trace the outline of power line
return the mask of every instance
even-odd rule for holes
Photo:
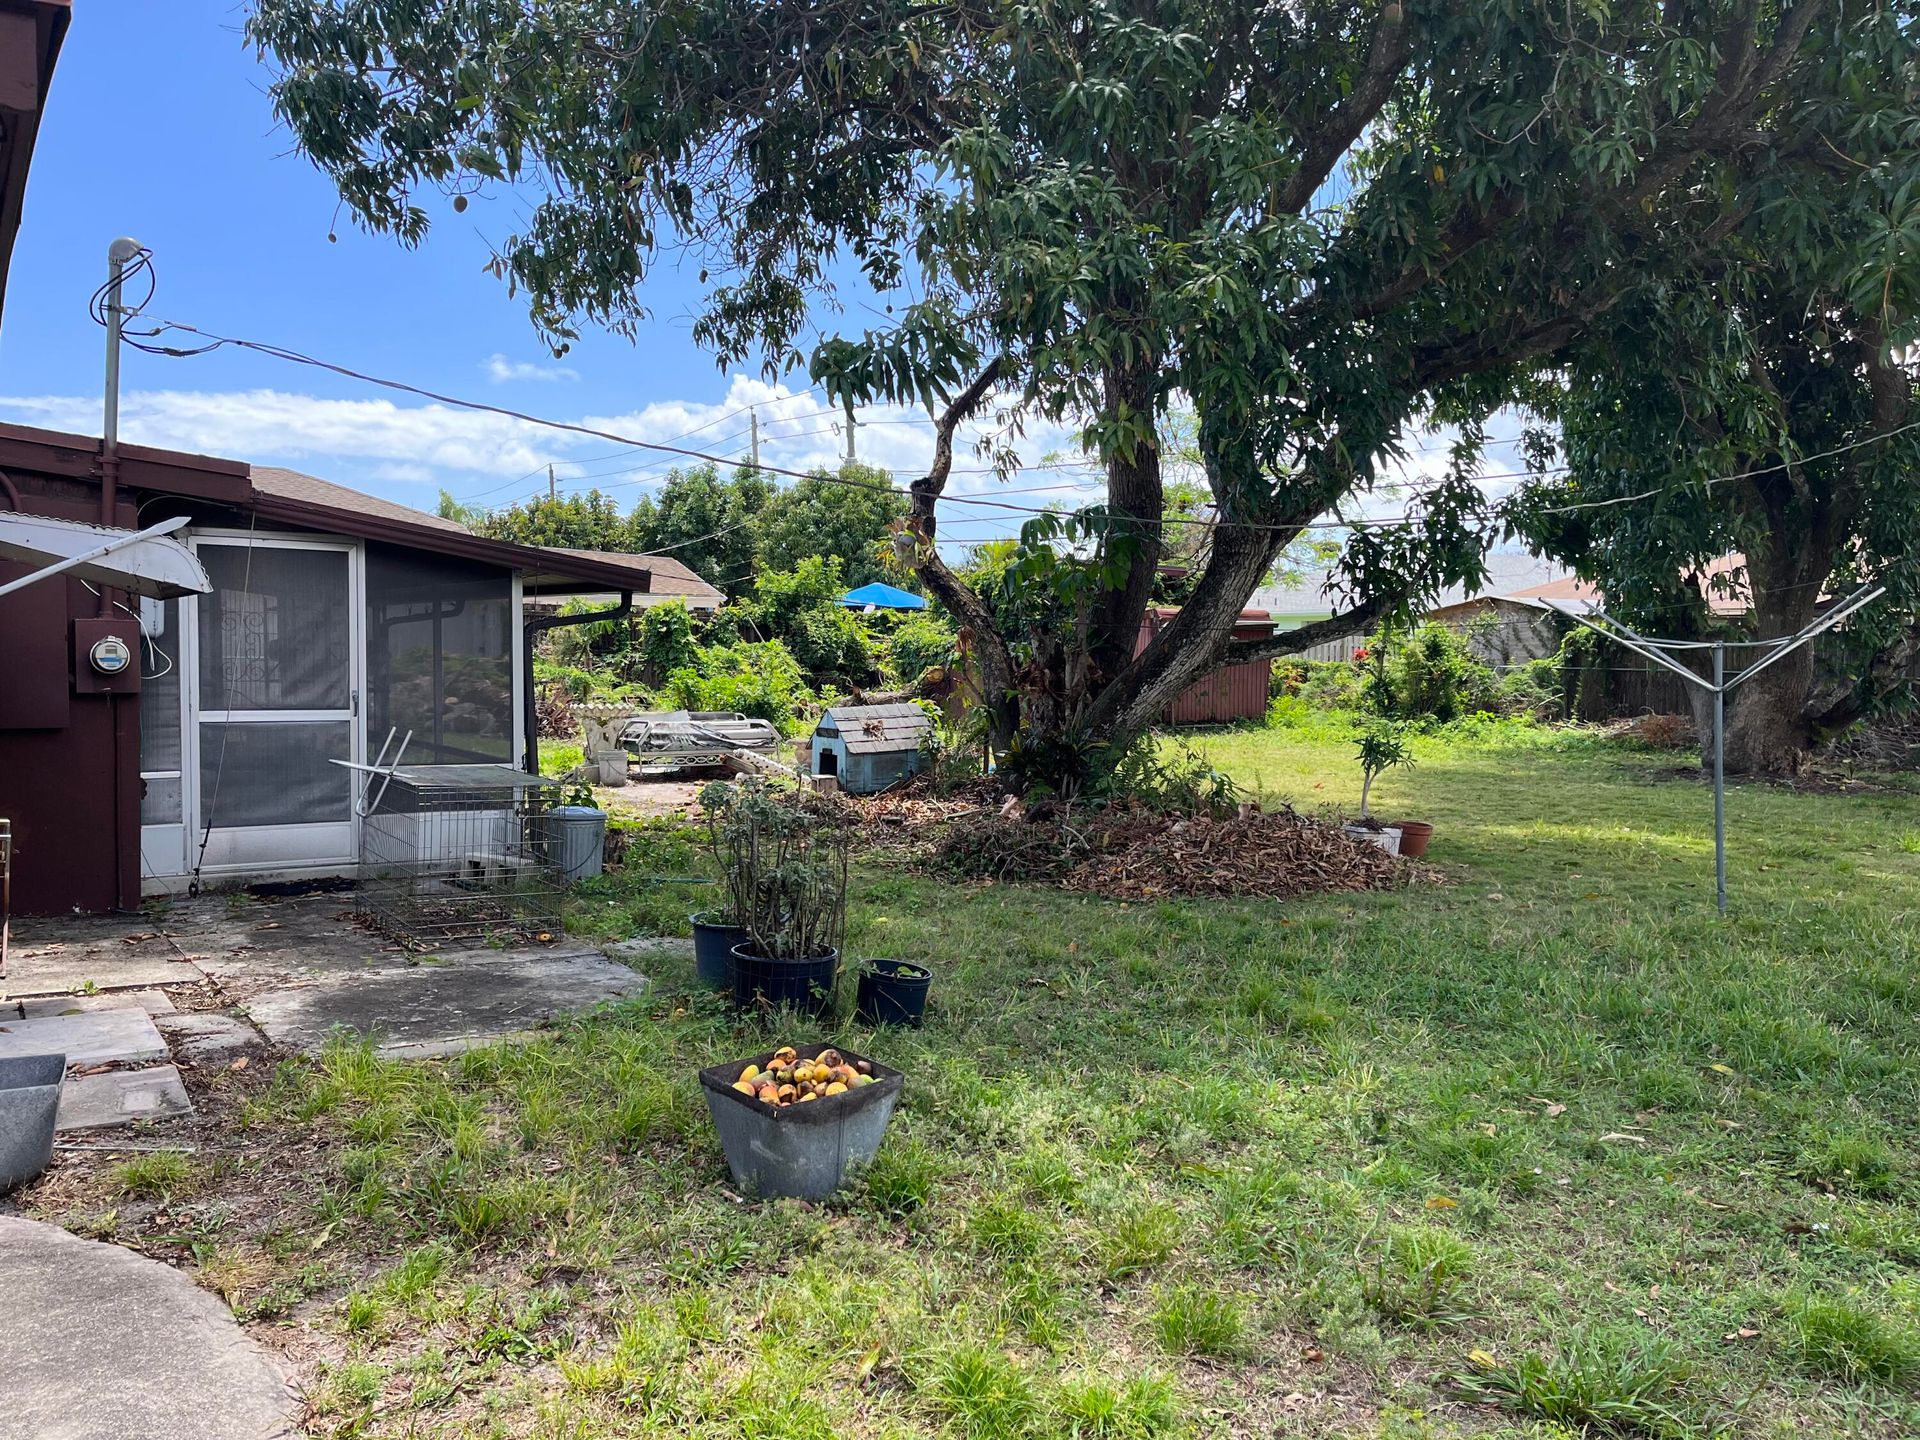
[[[190,348],[146,344],[129,335],[125,341],[148,353],[183,359],[231,346],[457,408],[496,415],[526,423],[716,465],[735,464],[735,459],[665,442],[646,441],[575,422],[556,420],[498,405],[445,394],[399,380],[376,376],[267,342],[218,335],[183,322],[156,320],[146,339],[171,331],[199,336],[208,343]],[[1343,531],[1400,528],[1423,523],[1428,517],[1414,513],[1388,517],[1362,517],[1286,524],[1234,521],[1235,528],[1257,532],[1294,534],[1311,529]],[[1531,514],[1571,513],[1633,502],[1694,484],[1712,485],[1732,480],[1751,478],[1788,468],[1785,462],[1724,476],[1654,488],[1631,495],[1554,507],[1535,507]],[[913,497],[912,489],[887,482],[863,480],[822,471],[808,472],[762,463],[761,472]],[[1919,429],[1920,420],[1800,459],[1799,463],[1828,458]],[[943,496],[939,500],[1034,516],[1058,514],[1048,509],[995,500]],[[1475,478],[1476,482],[1531,479],[1566,471],[1565,466]],[[1214,519],[1166,516],[1158,523],[1214,526]],[[1106,516],[1105,524],[1131,523],[1131,517]]]

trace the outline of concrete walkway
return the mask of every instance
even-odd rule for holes
[[[178,1271],[119,1247],[80,1239],[52,1225],[0,1216],[0,1440],[278,1440],[295,1435],[294,1406],[278,1367],[268,1353],[246,1336],[225,1306]]]
[[[351,892],[290,897],[203,896],[143,917],[33,920],[19,926],[20,945],[5,988],[16,1000],[0,1004],[0,1047],[66,1051],[72,1060],[127,1065],[172,1058],[183,1068],[222,1068],[266,1041],[288,1050],[314,1054],[337,1028],[369,1035],[384,1054],[407,1058],[447,1055],[478,1044],[519,1039],[558,1018],[643,992],[648,982],[633,966],[557,936],[553,943],[411,955],[353,922]],[[658,942],[651,959],[691,953],[689,940]],[[217,999],[220,1011],[187,1007],[184,987]]]

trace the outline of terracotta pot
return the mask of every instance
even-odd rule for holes
[[[1401,832],[1400,855],[1411,858],[1419,858],[1425,855],[1434,828],[1430,823],[1415,821],[1396,822],[1396,826]]]

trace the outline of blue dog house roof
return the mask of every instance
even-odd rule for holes
[[[863,609],[868,607],[903,610],[921,610],[927,608],[928,602],[925,598],[889,584],[876,582],[854,589],[843,596],[838,603],[847,608]]]

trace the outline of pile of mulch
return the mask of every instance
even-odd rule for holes
[[[1068,889],[1128,900],[1170,897],[1289,897],[1311,893],[1385,890],[1425,881],[1434,874],[1428,867],[1395,858],[1369,843],[1348,837],[1336,824],[1285,808],[1267,813],[1250,809],[1232,818],[1175,817],[1118,807],[1082,813],[1061,812],[1032,817],[983,812],[949,822],[933,850],[928,868],[963,878],[1052,883]]]

